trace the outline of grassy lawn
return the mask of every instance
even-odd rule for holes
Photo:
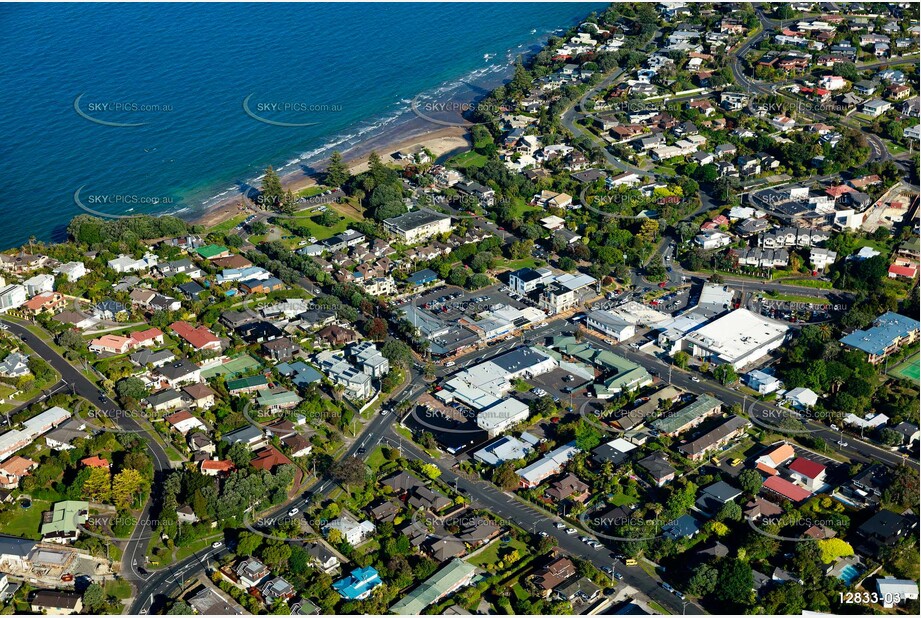
[[[131,586],[127,581],[119,579],[120,580],[110,580],[104,583],[104,590],[108,596],[109,595],[121,600],[129,598],[132,594],[132,590]]]
[[[471,150],[452,157],[446,162],[448,166],[462,168],[478,168],[483,166],[488,161],[487,157],[472,150]]]
[[[765,298],[772,300],[787,302],[805,303],[812,304],[827,304],[827,301],[823,298],[786,294],[769,291],[765,293]]]
[[[381,446],[377,446],[370,454],[367,459],[367,464],[371,469],[372,471],[377,472],[387,461],[383,454],[383,450]]]
[[[328,188],[320,184],[314,186],[310,186],[300,190],[296,194],[297,197],[304,197],[308,198],[322,193]]]
[[[670,612],[660,604],[653,600],[649,600],[649,606],[654,610],[661,615],[670,615]]]
[[[623,506],[633,504],[638,501],[638,497],[634,495],[630,495],[623,493],[618,493],[607,499],[609,503],[615,506]]]
[[[544,211],[541,207],[529,204],[521,197],[517,197],[512,199],[510,210],[512,211],[514,217],[520,218],[526,213],[534,211]]]
[[[171,461],[184,461],[184,459],[180,453],[173,447],[169,445],[163,445],[164,452]]]
[[[351,224],[357,220],[339,215],[342,217],[338,223],[330,227],[326,227],[319,224],[312,220],[312,217],[317,216],[317,213],[309,213],[305,211],[304,216],[298,216],[293,220],[297,223],[291,231],[297,233],[304,234],[308,237],[313,236],[320,240],[326,239],[342,232]]]
[[[42,537],[39,532],[41,524],[42,512],[50,508],[50,502],[42,500],[33,500],[31,507],[27,509],[23,509],[17,504],[10,505],[9,509],[13,512],[13,516],[10,518],[9,522],[2,525],[3,532],[8,535],[38,540]]]
[[[833,289],[832,282],[818,279],[788,279],[781,282],[786,285],[793,285],[801,287],[820,289]]]
[[[227,233],[241,223],[246,218],[247,214],[241,214],[224,221],[208,229],[208,233],[220,233],[225,234]]]
[[[543,264],[543,261],[532,257],[528,258],[523,258],[515,260],[507,260],[505,264],[506,267],[511,270],[517,270],[523,268],[537,268],[539,262]]]
[[[859,249],[863,247],[870,247],[880,252],[884,256],[891,252],[891,249],[888,243],[884,241],[882,242],[869,238],[859,238],[856,243],[856,248]]]
[[[509,551],[509,548],[517,550],[519,557],[526,555],[528,551],[527,545],[520,541],[513,539],[507,543],[500,540],[495,541],[480,553],[468,560],[471,564],[485,568],[489,570],[495,569],[497,564],[500,560],[500,553],[505,553]]]

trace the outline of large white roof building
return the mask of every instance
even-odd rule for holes
[[[695,330],[688,333],[684,338],[677,341],[671,351],[673,355],[679,350],[684,350],[693,355],[718,364],[730,363],[737,370],[766,355],[783,344],[789,331],[788,326],[762,317],[744,308],[740,308],[724,315]]]

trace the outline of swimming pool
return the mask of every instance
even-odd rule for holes
[[[862,571],[858,568],[852,565],[846,565],[838,577],[838,579],[842,581],[849,586],[861,575]]]

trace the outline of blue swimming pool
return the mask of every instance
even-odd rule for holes
[[[852,565],[846,565],[842,570],[841,574],[838,577],[839,579],[849,586],[861,575],[862,571],[858,568]]]

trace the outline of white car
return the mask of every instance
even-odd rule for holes
[[[562,529],[566,527],[564,523],[560,522],[557,522],[554,524],[557,529]]]
[[[445,367],[452,367],[456,365],[456,362],[454,361],[450,361],[446,363],[445,362]]]
[[[691,381],[697,383],[701,382],[700,378],[696,376],[691,377]]]
[[[840,440],[838,441],[837,442],[838,446],[844,448],[848,447],[848,442],[844,440]]]
[[[288,515],[289,517],[293,517],[299,514],[299,510],[296,506],[288,511]]]
[[[832,424],[834,423],[830,424],[830,428],[835,431],[838,431],[839,429],[836,424]]]
[[[219,549],[219,548],[223,547],[223,543],[220,541],[216,541],[212,543],[211,547],[215,549]]]
[[[577,530],[573,528],[567,528],[566,530],[566,534],[571,535],[573,535],[577,534]]]

